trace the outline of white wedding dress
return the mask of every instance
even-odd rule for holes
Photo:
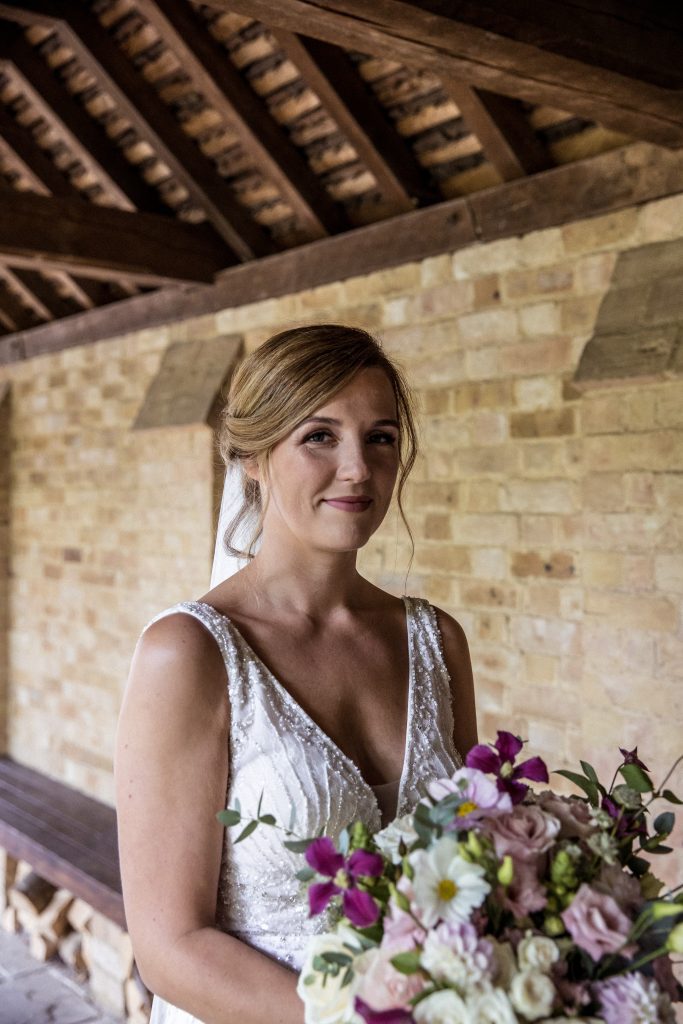
[[[373,788],[364,779],[354,762],[327,736],[258,657],[228,617],[202,601],[183,601],[157,614],[144,628],[163,616],[179,612],[194,615],[214,635],[225,661],[231,718],[226,806],[233,807],[239,798],[243,815],[254,817],[263,791],[261,813],[272,813],[279,823],[305,837],[317,835],[322,830],[335,839],[347,823],[359,818],[374,832],[394,817],[404,815],[414,807],[430,780],[452,774],[463,762],[453,743],[453,718],[449,682],[434,608],[423,598],[404,596],[409,653],[408,712],[403,768],[400,780]],[[263,824],[240,844],[233,844],[241,827],[226,829],[217,899],[216,926],[298,972],[309,936],[327,929],[326,914],[309,918],[306,886],[294,877],[305,861],[282,846],[283,832]],[[155,996],[150,1024],[202,1024],[190,1014]]]

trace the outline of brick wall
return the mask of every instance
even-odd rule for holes
[[[646,265],[649,244],[683,237],[683,199],[673,198],[610,215],[470,249],[167,327],[0,368],[13,387],[9,746],[14,756],[111,800],[111,752],[117,708],[138,631],[157,610],[207,590],[212,549],[211,433],[202,425],[131,432],[130,428],[168,342],[241,333],[248,351],[284,325],[311,320],[347,321],[378,332],[420,393],[422,450],[408,490],[407,507],[417,543],[407,592],[424,595],[460,619],[469,637],[477,684],[480,736],[491,740],[500,726],[520,732],[555,768],[585,757],[606,775],[620,746],[639,745],[641,755],[660,775],[683,749],[683,553],[683,379],[635,380],[581,394],[572,381],[581,352],[594,329],[619,253],[640,248]],[[410,545],[393,510],[360,558],[361,569],[390,590],[403,590]]]

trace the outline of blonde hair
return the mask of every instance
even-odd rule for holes
[[[225,465],[242,464],[242,503],[225,530],[223,540],[227,552],[238,557],[254,558],[253,548],[262,532],[264,513],[259,484],[244,471],[244,462],[255,461],[261,478],[265,479],[271,450],[300,423],[347,385],[357,372],[367,367],[379,367],[385,372],[393,388],[399,425],[399,480],[397,497],[399,512],[411,540],[411,563],[414,550],[413,537],[402,506],[402,492],[417,455],[418,447],[414,397],[401,369],[384,352],[379,341],[363,329],[338,324],[321,324],[292,328],[272,336],[238,366],[231,381],[227,403],[220,414],[216,446]],[[253,518],[256,522],[245,552],[233,546],[235,535],[241,524]]]

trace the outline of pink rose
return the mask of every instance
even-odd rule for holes
[[[560,823],[559,839],[570,838],[584,839],[597,830],[591,818],[588,804],[579,798],[559,796],[548,789],[536,795],[536,800],[541,809],[555,817]]]
[[[514,863],[514,873],[512,883],[505,889],[499,890],[499,897],[502,904],[506,909],[512,912],[517,919],[523,918],[534,912],[544,908],[547,901],[547,895],[544,887],[539,880],[537,862],[517,860]]]
[[[492,837],[497,855],[501,858],[509,853],[515,862],[536,860],[538,855],[548,850],[553,844],[560,829],[560,821],[533,804],[529,805],[520,804],[511,812],[485,819],[482,826]]]
[[[561,913],[561,917],[574,942],[597,962],[605,954],[615,952],[623,946],[631,926],[631,921],[623,912],[613,897],[605,893],[597,891],[584,882],[578,890],[569,907]],[[632,944],[623,948],[624,954],[628,956],[635,952],[636,946]]]
[[[356,968],[360,976],[359,984],[355,994],[365,1001],[373,1010],[379,1011],[397,1008],[408,1008],[409,1000],[424,988],[424,978],[419,974],[406,975],[396,970],[390,961],[397,951],[384,948],[371,949],[361,959],[365,960],[365,966],[356,960]]]

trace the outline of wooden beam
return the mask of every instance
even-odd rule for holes
[[[80,198],[80,193],[57,168],[38,145],[27,129],[22,128],[13,120],[4,107],[0,107],[0,151],[4,151],[11,161],[17,164],[35,192],[41,195],[53,195],[57,197]],[[82,308],[90,308],[111,302],[115,297],[108,285],[103,282],[86,278],[70,277],[70,282]],[[38,290],[31,288],[34,294],[56,317],[69,315],[75,311],[48,283],[40,274],[32,278]]]
[[[513,180],[526,175],[549,169],[552,165],[550,154],[537,137],[519,101],[483,90],[476,90],[463,83],[448,79],[442,79],[442,84],[446,93],[456,104],[466,125],[479,140],[484,154],[500,175],[503,181]]]
[[[93,13],[80,4],[64,4],[56,0],[22,0],[19,7],[0,3],[0,12],[11,18],[11,11],[22,20],[31,19],[54,28],[62,42],[74,53],[78,63],[94,77],[141,136],[155,151],[206,214],[210,223],[241,260],[247,260],[276,251],[275,243],[239,202],[228,184],[219,174],[215,166],[184,131],[155,90],[134,67]]]
[[[25,39],[22,32],[11,26],[3,25],[0,31],[0,57],[19,78],[20,84],[47,122],[52,125],[78,160],[85,166],[102,185],[111,200],[123,209],[140,209],[148,212],[169,213],[156,191],[149,187],[103,130],[87,113],[52,73],[39,54]],[[66,190],[60,185],[58,177],[62,177],[56,169],[50,180],[49,190],[57,195],[67,195]]]
[[[683,192],[683,153],[673,153],[642,142],[458,199],[450,200],[258,261],[225,271],[213,286],[201,288],[186,286],[169,288],[74,317],[0,340],[0,364],[161,325],[300,291],[491,240],[555,226]]]
[[[42,274],[34,270],[23,268],[5,268],[5,273],[11,273],[26,291],[31,298],[37,313],[45,320],[53,320],[72,315],[83,310],[83,306],[78,304],[74,299],[65,298],[60,295],[49,280]]]
[[[547,104],[599,122],[609,128],[671,148],[683,145],[683,113],[678,90],[661,87],[636,76],[626,61],[619,71],[558,53],[546,46],[506,36],[504,10],[475,3],[457,4],[457,16],[448,13],[454,7],[437,0],[357,0],[201,0],[217,10],[240,13],[262,21],[265,25],[319,38],[336,45],[433,71],[435,75],[467,82],[473,87],[511,96],[536,104]],[[618,37],[622,6],[601,23],[603,34],[613,30]],[[671,33],[650,34],[649,42],[671,49]],[[477,23],[482,5],[492,24],[487,28]]]
[[[79,199],[50,198],[4,188],[0,192],[0,256],[13,266],[26,266],[30,269],[76,269],[83,275],[107,279],[118,275],[155,284],[173,281],[211,281],[217,271],[226,265],[226,249],[208,228],[150,214],[133,213],[87,203]]]
[[[347,55],[336,46],[281,30],[271,30],[274,37],[356,152],[361,162],[370,170],[386,200],[391,204],[395,213],[407,212],[416,206],[436,201],[442,196],[429,182],[427,173],[421,168],[410,147],[394,127],[367,85],[362,80]]]
[[[287,134],[271,116],[266,105],[247,84],[234,66],[225,50],[198,21],[185,0],[137,0],[136,6],[145,19],[153,26],[201,92],[237,134],[245,150],[257,168],[276,185],[285,201],[291,206],[305,235],[311,240],[349,228],[339,206],[332,199],[306,161],[289,139]]]
[[[9,319],[16,330],[21,331],[31,328],[40,323],[40,318],[33,309],[28,308],[20,302],[16,295],[9,286],[7,280],[0,276],[0,307]]]

